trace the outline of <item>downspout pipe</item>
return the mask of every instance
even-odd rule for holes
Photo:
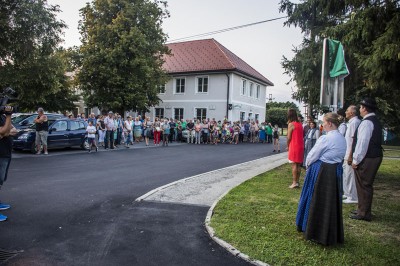
[[[226,117],[228,120],[229,121],[228,115],[229,111],[229,101],[230,91],[229,93],[230,89],[230,78],[228,73],[225,73],[227,77],[227,95],[226,110]]]

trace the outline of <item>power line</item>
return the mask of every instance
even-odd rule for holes
[[[261,21],[242,25],[224,29],[214,31],[200,34],[190,36],[176,39],[167,41],[167,43],[169,43],[183,40],[190,39],[197,37],[203,37],[216,34],[234,30],[247,27],[256,25],[281,19],[288,17],[286,16],[282,17],[279,17],[271,19]]]

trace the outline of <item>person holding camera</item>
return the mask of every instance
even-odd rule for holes
[[[17,134],[17,130],[12,126],[11,121],[11,115],[14,107],[9,106],[5,106],[4,109],[0,115],[0,189],[4,182],[6,181],[9,167],[11,160],[13,138],[11,137]],[[0,202],[0,211],[5,210],[10,208],[10,204],[5,204]],[[7,216],[0,214],[0,222],[7,220]]]
[[[36,128],[36,137],[35,142],[37,149],[37,153],[35,154],[40,155],[41,153],[41,145],[43,145],[43,150],[45,155],[49,154],[48,153],[47,147],[48,127],[48,121],[47,117],[44,113],[44,109],[40,107],[37,111],[38,115],[38,116],[34,121]]]

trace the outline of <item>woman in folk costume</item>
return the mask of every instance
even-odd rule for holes
[[[325,245],[332,245],[339,244],[344,242],[344,237],[342,213],[342,174],[343,172],[342,163],[346,150],[346,142],[344,137],[339,133],[338,128],[339,124],[338,115],[334,113],[328,113],[324,115],[323,123],[323,127],[326,134],[320,137],[313,148],[308,154],[306,161],[307,170],[304,184],[299,203],[296,220],[297,230],[304,233],[305,239],[310,240]]]

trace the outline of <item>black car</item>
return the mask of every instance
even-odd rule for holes
[[[49,132],[47,140],[48,147],[49,149],[56,148],[65,148],[77,146],[83,149],[88,149],[89,147],[86,132],[87,123],[83,120],[70,120],[65,118],[61,118],[63,119],[48,120],[49,124]],[[19,131],[18,135],[14,137],[13,146],[14,150],[29,150],[33,153],[37,152],[36,148],[35,141],[36,134],[35,125],[32,126],[24,130]]]
[[[21,120],[21,117],[17,118],[13,119],[12,122],[13,126],[17,129],[19,130],[23,129],[28,128],[34,124],[34,120],[38,117],[38,114],[34,114],[28,115],[24,114]],[[48,120],[53,120],[65,117],[61,114],[51,113],[45,113],[46,117],[47,115]]]

